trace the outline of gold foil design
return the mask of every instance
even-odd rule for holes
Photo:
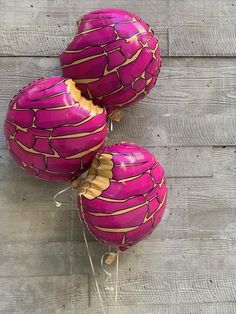
[[[87,176],[81,186],[80,193],[80,195],[82,195],[88,199],[92,200],[101,195],[103,191],[107,189],[108,188],[110,184],[110,180],[112,177],[112,170],[113,166],[112,155],[105,153],[101,154],[97,154],[93,160]]]
[[[81,94],[81,92],[80,90],[76,88],[75,84],[76,84],[73,80],[69,79],[65,81],[65,83],[67,86],[68,92],[70,92],[72,94],[73,98],[77,104],[78,103],[81,106],[89,110],[93,115],[97,114],[101,114],[105,111],[101,107],[94,105],[92,101],[90,100],[85,99]]]

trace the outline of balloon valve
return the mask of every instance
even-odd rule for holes
[[[81,183],[81,179],[80,178],[76,178],[78,179],[73,180],[71,184],[73,189],[78,189],[80,187]]]
[[[112,264],[116,261],[118,253],[110,253],[106,259],[105,262],[107,265],[111,265]]]
[[[124,115],[123,111],[120,110],[116,110],[112,112],[109,116],[109,118],[112,120],[110,121],[118,122],[122,120]]]

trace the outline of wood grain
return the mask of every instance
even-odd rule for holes
[[[156,235],[154,230],[153,235],[131,248],[126,252],[120,255],[119,261],[121,266],[120,271],[140,272],[147,270],[151,272],[160,271],[178,272],[185,271],[197,271],[201,270],[208,271],[219,271],[236,270],[236,258],[235,241],[228,232],[225,236],[221,236],[210,237],[209,235],[204,238],[199,237],[177,238],[167,239],[163,231],[162,237]],[[76,242],[71,245],[73,246],[71,258],[73,273],[91,273],[90,267],[87,256],[84,253],[86,249],[83,243]],[[108,251],[108,246],[99,245],[94,241],[89,243],[91,253],[97,272],[100,272],[100,263],[102,254]],[[115,265],[113,265],[110,270],[115,271]]]
[[[169,29],[169,55],[172,56],[236,56],[236,27],[226,27],[222,28],[218,27],[177,27]]]
[[[235,102],[236,58],[164,58],[160,75],[158,79],[157,84],[150,94],[134,107],[141,114],[147,106],[156,105],[159,114],[173,114],[177,115],[194,113],[196,114],[213,113],[224,113],[226,109],[229,114],[233,113]],[[0,74],[0,85],[1,99],[4,103],[0,110],[5,110],[10,99],[24,86],[34,79],[44,76],[57,75],[61,75],[60,66],[58,58],[33,58],[19,57],[15,58],[3,57],[0,60],[0,65],[2,70]]]
[[[236,29],[234,26],[228,27],[203,27],[195,26],[193,27],[171,27],[167,28],[161,27],[154,27],[155,34],[159,38],[162,56],[174,56],[178,57],[191,56],[236,56]],[[61,25],[49,26],[40,25],[38,26],[20,26],[16,27],[0,26],[0,39],[2,43],[0,50],[0,56],[59,56],[73,38],[76,32],[75,26],[59,26]]]
[[[139,143],[140,145],[153,146],[211,146],[228,145],[232,146],[236,144],[236,133],[235,135],[236,122],[235,117],[231,115],[217,115],[212,114],[184,116],[166,115],[160,116],[156,113],[156,109],[150,107],[145,110],[142,115],[138,115],[134,109],[128,109],[123,120],[118,124],[115,125],[112,142],[115,143],[122,141],[125,137],[126,141]]]
[[[212,150],[208,147],[147,147],[161,163],[165,169],[166,177],[205,177],[212,176]],[[0,186],[2,181],[8,180],[17,182],[24,180],[30,190],[31,181],[35,188],[36,193],[44,190],[40,186],[42,185],[42,181],[32,180],[31,176],[20,168],[14,161],[7,150],[8,149],[1,149],[0,168]],[[61,188],[70,183],[65,182],[65,184],[56,183],[56,184],[45,183],[48,189],[47,198],[48,200],[50,197],[50,193],[53,195]],[[22,192],[21,196],[25,198],[25,194],[26,188],[24,188],[24,193],[20,185],[18,187],[16,182],[16,189]],[[65,194],[67,205],[70,194],[69,192]],[[109,145],[109,140],[106,144]],[[14,184],[10,182],[9,185]]]
[[[157,85],[147,98],[134,107],[127,110],[125,118],[120,124],[116,124],[112,135],[115,143],[124,140],[136,142],[149,146],[190,146],[235,145],[235,121],[234,116],[236,112],[235,101],[235,73],[236,65],[234,59],[221,59],[220,63],[217,58],[206,60],[200,69],[199,64],[202,59],[190,60],[186,58],[175,60],[165,59],[163,69]],[[0,58],[2,69],[0,80],[0,88],[3,104],[0,109],[2,111],[1,122],[3,120],[9,99],[23,86],[34,78],[44,75],[60,74],[58,60],[53,58]],[[1,132],[0,137],[0,145],[5,146],[3,137]],[[9,85],[9,81],[15,83]]]
[[[27,24],[32,26],[39,25],[50,25],[54,26],[58,24],[62,26],[75,25],[78,18],[82,15],[90,11],[103,7],[123,8],[129,11],[134,12],[139,15],[153,27],[158,26],[194,26],[198,25],[203,26],[221,26],[236,25],[235,0],[200,0],[196,1],[190,0],[183,1],[167,0],[152,0],[147,2],[142,0],[133,1],[121,0],[95,0],[86,2],[74,0],[57,0],[53,1],[47,0],[30,0],[21,0],[20,2],[16,0],[7,1],[1,0],[1,10],[2,14],[1,18],[0,25],[10,26],[14,25],[21,26]]]
[[[119,284],[119,289],[118,304],[126,305],[145,304],[180,304],[214,302],[234,302],[236,290],[235,281],[235,271],[227,271],[223,272],[219,271],[203,272],[205,271],[187,272],[171,272],[167,271],[155,272],[150,272],[146,271],[141,273],[129,272],[120,273]],[[91,286],[91,296],[92,304],[96,304],[98,307],[98,299],[94,284]],[[105,300],[106,304],[114,304],[114,295],[106,293],[106,297]]]
[[[79,313],[86,313],[88,305],[88,282],[87,275],[73,275],[69,276],[44,276],[22,277],[14,277],[16,278],[9,277],[1,278],[1,283],[4,288],[1,292],[0,305],[0,312],[3,313],[28,313],[26,314],[35,313],[78,313],[78,308],[82,311]]]
[[[204,303],[180,304],[161,304],[151,305],[147,304],[143,305],[135,305],[117,306],[117,313],[122,314],[168,314],[197,314],[201,313],[212,314],[234,314],[236,310],[236,306],[235,302],[215,302],[213,303],[209,302]],[[109,308],[111,312],[114,312],[114,306]],[[93,313],[92,311],[91,314],[96,313],[96,309]]]
[[[24,204],[19,204],[14,212],[11,207],[5,208],[5,211],[0,210],[0,244],[29,243],[56,242],[64,242],[72,240],[72,218],[73,212],[67,209],[61,210],[57,209],[48,211],[43,211],[38,208],[38,210],[24,210]]]
[[[26,244],[17,242],[13,244],[4,244],[0,245],[0,277],[34,276],[44,275],[42,276],[51,275],[70,275],[70,244],[64,242],[32,243],[28,243]]]
[[[0,39],[1,43],[0,50],[0,56],[54,56],[58,57],[72,40],[76,33],[76,25],[68,26],[59,26],[61,25],[49,26],[40,25],[38,26],[17,26],[19,27],[0,26]],[[155,32],[156,36],[159,38],[162,55],[164,56],[168,55],[168,30],[165,28],[158,28]]]

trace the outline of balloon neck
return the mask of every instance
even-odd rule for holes
[[[124,112],[120,110],[116,110],[112,112],[109,116],[110,119],[115,122],[118,122],[122,120],[124,115],[123,113]]]
[[[72,188],[75,189],[79,189],[81,185],[82,181],[82,179],[80,178],[76,178],[78,179],[73,180],[71,183]]]
[[[106,264],[109,265],[113,264],[116,260],[117,259],[117,255],[121,252],[118,247],[115,251],[115,252],[109,254],[105,261]]]

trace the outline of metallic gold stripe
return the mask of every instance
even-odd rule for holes
[[[125,199],[120,200],[118,199],[111,199],[104,197],[98,197],[98,199],[110,202],[116,202],[120,203],[125,202],[128,200],[135,198],[137,196],[135,196]]]
[[[66,139],[77,138],[84,137],[90,135],[95,134],[103,130],[106,126],[107,125],[103,125],[103,126],[91,132],[78,133],[65,135],[57,136],[51,136],[50,139]]]
[[[62,68],[66,68],[74,65],[78,65],[79,64],[87,61],[90,60],[97,58],[99,55],[99,57],[104,55],[105,57],[106,55],[107,54],[103,53],[102,54],[90,56],[82,59],[80,59],[69,64],[66,64],[62,66]]]
[[[146,217],[144,219],[144,223],[149,220],[152,219],[155,214],[160,210],[166,199],[167,193],[167,191],[164,195],[162,202],[160,203],[158,207],[154,213],[152,213],[152,215],[147,218],[147,214]]]
[[[85,151],[83,151],[74,155],[67,157],[65,157],[66,161],[68,159],[74,159],[82,157],[88,154],[97,150],[98,149],[104,144],[105,140],[105,138],[102,142],[95,146]]]
[[[120,180],[116,180],[112,179],[111,182],[119,183],[124,182],[128,182],[140,177],[144,174],[142,172],[142,174],[135,176]]]
[[[110,232],[114,233],[123,232],[128,232],[136,229],[140,227],[138,226],[133,227],[121,228],[105,228],[97,226],[94,226],[98,229],[105,232]]]
[[[66,94],[66,92],[60,92],[62,93],[55,94],[50,96],[39,98],[33,100],[33,102],[36,101],[47,100],[58,96]]]
[[[53,149],[54,153],[55,154],[51,155],[46,153],[43,153],[36,151],[32,148],[28,148],[20,142],[15,139],[13,140],[17,142],[17,143],[24,151],[39,155],[49,157],[53,157],[57,158],[60,157],[56,151],[54,150]]]
[[[102,213],[98,213],[88,212],[90,214],[97,217],[112,216],[114,216],[122,214],[127,213],[141,207],[145,205],[147,205],[146,201],[145,203],[144,203],[134,206],[121,210],[111,213],[107,214]]]

